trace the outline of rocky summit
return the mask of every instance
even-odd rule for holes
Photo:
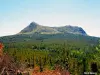
[[[36,33],[43,34],[51,34],[64,33],[65,34],[70,33],[74,34],[87,35],[87,34],[83,29],[83,28],[76,26],[67,25],[59,27],[50,27],[41,25],[34,22],[31,23],[25,28],[18,33],[21,34],[32,34]]]

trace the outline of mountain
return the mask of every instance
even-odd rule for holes
[[[31,22],[33,23],[29,23],[31,24],[29,25],[18,33],[19,34],[8,36],[0,37],[0,41],[3,42],[3,43],[8,45],[9,44],[15,43],[19,43],[19,44],[23,42],[24,44],[27,43],[31,43],[29,42],[34,43],[42,43],[40,42],[49,43],[65,43],[65,42],[69,44],[70,42],[71,46],[73,43],[73,45],[77,45],[78,43],[79,47],[83,46],[83,47],[87,45],[91,45],[89,46],[93,45],[92,46],[97,44],[99,39],[100,38],[96,37],[88,36],[86,32],[80,27],[75,26],[71,26],[67,25],[69,26],[55,27],[49,27],[40,25],[34,22]]]
[[[30,34],[34,33],[47,34],[54,34],[59,33],[57,30],[50,27],[40,25],[34,22],[33,22],[28,25],[30,26],[28,26],[22,30],[19,34]]]
[[[69,26],[71,25],[67,26],[57,27],[53,27],[43,26],[38,24],[34,22],[33,22],[31,23],[27,26],[27,27],[22,30],[21,31],[19,34],[31,34],[35,33],[46,34],[51,34],[64,33],[70,33],[74,34],[87,35],[85,31],[80,27],[74,26]]]

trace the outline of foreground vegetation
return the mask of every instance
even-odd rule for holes
[[[57,69],[58,67],[60,70],[61,71],[67,71],[71,73],[69,74],[76,75],[81,75],[85,72],[95,72],[99,74],[100,74],[100,47],[98,39],[93,37],[91,38],[87,36],[83,36],[77,35],[73,37],[72,37],[73,35],[68,36],[66,35],[62,35],[62,36],[58,34],[58,35],[48,35],[44,36],[44,35],[39,36],[41,35],[34,36],[36,35],[31,36],[27,36],[25,35],[8,37],[1,38],[1,39],[4,44],[4,52],[10,55],[13,60],[15,63],[17,68],[21,70],[26,70],[24,69],[30,68],[34,70],[38,65],[39,69],[38,71],[42,72],[46,70],[46,69],[53,70]],[[32,39],[32,37],[36,38],[37,39]],[[9,40],[7,39],[9,38]]]
[[[63,69],[68,70],[71,74],[75,75],[76,74],[80,75],[84,72],[90,72],[94,70],[91,69],[91,65],[94,63],[95,63],[99,66],[97,67],[98,71],[99,74],[100,70],[100,62],[99,64],[100,58],[99,59],[100,55],[100,51],[99,47],[91,47],[87,46],[82,49],[80,48],[75,47],[65,43],[63,44],[55,44],[57,43],[51,44],[42,44],[44,43],[38,44],[33,44],[27,43],[25,47],[25,43],[23,47],[23,42],[22,44],[18,45],[20,44],[14,44],[10,45],[10,48],[6,46],[5,47],[5,52],[7,53],[14,58],[14,62],[16,62],[18,67],[21,68],[23,67],[25,70],[25,68],[29,68],[29,67],[33,68],[37,66],[41,67],[40,68],[40,72],[41,72],[46,68],[48,68],[52,70],[53,68],[54,70],[57,65],[60,65],[60,68]]]

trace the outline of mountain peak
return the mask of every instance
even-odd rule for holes
[[[21,31],[20,34],[31,34],[35,33],[46,34],[51,34],[64,33],[70,33],[75,34],[88,35],[86,33],[81,27],[68,25],[60,27],[54,27],[42,26],[38,24],[35,22],[31,22],[28,26]]]
[[[39,25],[39,24],[33,21],[34,22],[32,22],[28,25]]]
[[[20,31],[22,32],[19,33],[25,33],[34,31],[32,30],[38,28],[36,27],[40,25],[35,22],[31,22],[27,27]]]
[[[25,27],[31,29],[33,28],[37,28],[35,27],[39,26],[39,24],[35,22],[31,22],[29,25],[29,26]]]

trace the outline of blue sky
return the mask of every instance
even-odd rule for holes
[[[17,33],[25,27],[31,22],[34,21],[42,25],[47,26],[61,26],[70,25],[82,27],[87,33],[88,34],[92,36],[98,36],[100,37],[100,19],[100,0],[0,0],[0,36],[11,35],[12,35]]]

